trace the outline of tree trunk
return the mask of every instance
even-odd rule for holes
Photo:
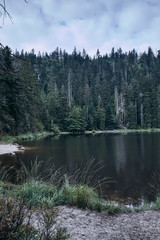
[[[68,107],[70,108],[71,107],[72,99],[72,82],[71,79],[72,81],[71,77],[72,73],[70,68],[68,75]]]

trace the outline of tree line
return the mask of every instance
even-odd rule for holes
[[[33,132],[46,130],[51,131],[58,129],[62,131],[82,132],[86,130],[100,130],[122,128],[160,128],[160,50],[155,55],[149,46],[148,51],[139,54],[134,50],[127,52],[123,52],[121,48],[117,50],[112,49],[110,54],[106,54],[102,56],[98,49],[94,57],[90,57],[84,49],[82,52],[75,50],[70,54],[57,48],[49,54],[47,53],[41,53],[35,54],[34,49],[31,52],[17,51],[13,54],[11,49],[8,46],[4,47],[0,46],[0,135],[11,134],[15,135],[27,132]]]

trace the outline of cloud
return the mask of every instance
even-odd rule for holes
[[[28,0],[28,5],[22,0],[6,0],[8,9],[13,17],[14,25],[7,19],[5,20],[5,24],[0,33],[0,40],[5,45],[7,44],[13,48],[13,50],[17,48],[19,51],[22,48],[29,51],[33,48],[38,52],[38,50],[52,52],[57,46],[70,52],[72,52],[75,45],[79,51],[85,48],[88,53],[92,55],[95,54],[98,48],[102,54],[104,54],[111,51],[112,47],[118,48],[121,47],[124,51],[128,51],[134,48],[140,51],[147,50],[148,46],[150,46],[155,50],[159,48],[160,24],[160,17],[159,13],[160,1],[154,0],[97,0],[40,0]]]

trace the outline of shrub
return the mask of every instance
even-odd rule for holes
[[[70,185],[67,181],[62,187],[61,189],[64,201],[64,203],[68,204],[69,205],[73,205],[82,208],[93,208],[94,210],[93,203],[94,202],[98,202],[99,198],[98,199],[98,195],[94,190],[94,189],[85,185]]]
[[[53,230],[53,227],[56,223],[56,219],[58,214],[58,210],[56,208],[48,209],[44,207],[43,207],[40,209],[42,210],[37,212],[38,226],[39,224],[40,239],[51,240],[64,240],[68,238],[69,236],[69,234],[67,234],[67,229],[62,227],[54,228]]]
[[[26,240],[32,239],[32,240],[36,239],[38,240],[38,231],[30,225],[30,218],[29,211],[26,212],[26,210],[24,207],[23,202],[16,202],[11,198],[7,199],[3,197],[0,197],[0,239],[3,240],[19,240],[28,239]],[[27,215],[28,217],[28,221],[24,224],[24,220]]]
[[[54,226],[56,222],[57,214],[57,209],[49,209],[42,207],[38,210],[37,221],[39,223],[39,227],[38,229],[34,227],[31,225],[32,219],[32,217],[35,217],[35,213],[31,208],[31,207],[28,209],[24,207],[24,203],[25,202],[21,201],[16,202],[11,198],[0,197],[0,239],[3,240],[64,240],[68,238],[69,236],[67,232],[66,228],[58,227]]]

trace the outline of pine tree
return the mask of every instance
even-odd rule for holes
[[[67,125],[67,130],[71,132],[75,132],[79,133],[83,131],[84,130],[83,121],[82,109],[80,107],[74,106],[70,113],[68,118],[66,119]]]

